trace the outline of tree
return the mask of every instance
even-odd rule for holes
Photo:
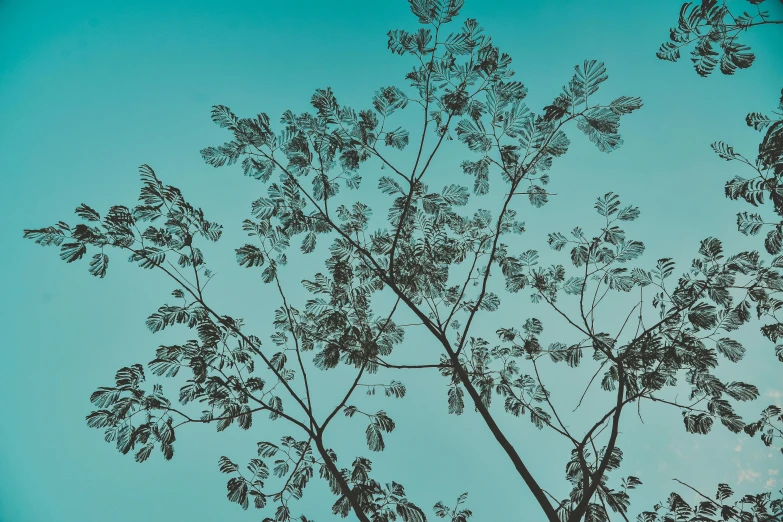
[[[733,2],[731,8],[725,0],[702,0],[699,5],[692,2],[684,3],[681,7],[677,25],[670,29],[670,39],[661,45],[656,55],[660,59],[675,62],[681,58],[680,49],[695,43],[690,54],[696,72],[703,77],[709,76],[718,65],[722,74],[733,75],[737,69],[745,69],[753,64],[755,57],[749,46],[738,41],[741,34],[754,27],[783,24],[783,20],[771,16],[769,10],[762,10],[766,0],[747,0],[746,10],[739,14],[742,7],[737,7],[745,2]]]
[[[368,451],[383,451],[395,423],[386,412],[358,406],[358,389],[403,399],[407,388],[397,379],[378,385],[368,376],[420,370],[443,380],[445,409],[458,416],[473,407],[536,500],[543,517],[552,522],[603,521],[615,513],[627,520],[631,492],[642,483],[636,476],[616,477],[622,460],[620,420],[636,414],[642,403],[653,402],[681,411],[685,431],[705,435],[719,422],[731,432],[764,432],[765,443],[781,435],[779,411],[765,409],[761,421],[746,424],[734,404],[759,397],[754,384],[721,380],[714,369],[740,360],[746,349],[727,334],[750,322],[754,304],[764,332],[777,332],[777,294],[783,286],[780,256],[767,264],[761,252],[726,253],[718,238],[702,240],[689,269],[675,279],[675,261],[663,256],[655,264],[637,264],[646,247],[623,229],[641,213],[611,192],[596,199],[597,225],[586,219],[568,235],[554,231],[548,238],[555,264],[544,264],[545,255],[521,247],[517,239],[526,227],[518,218],[521,200],[536,208],[548,203],[550,167],[571,145],[565,131],[574,126],[603,153],[620,147],[619,120],[642,107],[640,98],[626,96],[604,101],[597,92],[608,77],[603,63],[586,59],[552,102],[536,113],[525,105],[526,86],[512,79],[511,57],[500,51],[472,18],[450,33],[446,28],[461,11],[463,1],[410,0],[411,10],[422,26],[418,31],[390,30],[388,49],[414,62],[407,89],[391,86],[377,90],[371,108],[357,111],[339,103],[329,87],[312,95],[312,113],[285,112],[277,125],[265,113],[243,119],[224,106],[214,106],[211,119],[232,136],[225,144],[202,149],[204,160],[217,168],[241,163],[244,174],[260,180],[267,194],[255,201],[243,226],[251,240],[235,249],[237,263],[267,283],[279,300],[269,346],[237,319],[215,308],[205,288],[215,275],[205,259],[203,244],[219,241],[223,229],[145,165],[140,168],[142,185],[138,206],[111,206],[104,216],[84,203],[75,210],[82,222],[28,230],[23,234],[43,246],[59,246],[61,258],[69,264],[90,255],[89,273],[104,278],[112,249],[175,283],[174,304],[164,304],[146,320],[152,333],[180,325],[195,331],[195,339],[159,347],[152,361],[119,369],[113,385],[99,388],[90,398],[97,409],[87,417],[88,426],[105,430],[106,440],[143,463],[158,446],[165,460],[173,457],[176,436],[185,424],[214,424],[219,432],[235,424],[245,431],[258,424],[262,413],[292,429],[280,442],[259,441],[258,456],[242,468],[227,457],[220,458],[219,470],[228,474],[227,498],[245,508],[276,505],[272,521],[295,519],[292,509],[317,471],[337,498],[331,512],[361,520],[422,522],[427,518],[398,482],[373,479],[370,459],[356,455],[348,467],[339,467],[336,453],[325,445],[325,431],[338,415],[365,420]],[[542,486],[525,463],[525,450],[512,444],[495,418],[502,414],[528,418],[533,426],[562,438],[568,449],[558,465],[565,465],[565,483],[556,489]],[[591,401],[591,419],[584,425],[564,412],[556,384],[546,381],[542,368],[551,364],[593,376],[589,383],[605,391],[604,398]],[[501,308],[501,295],[512,306],[528,294],[531,312],[543,308],[562,319],[551,342],[544,344],[544,323],[534,316],[512,324],[491,323],[489,315]],[[472,178],[472,190],[453,182],[436,191],[426,184],[445,148],[467,147],[461,170]],[[413,317],[438,353],[429,363],[398,359],[408,325],[402,319]],[[321,270],[300,281],[308,296],[300,302],[285,269],[292,255],[321,257]],[[699,521],[720,512],[723,519],[747,520],[744,497],[736,508],[722,503],[731,491],[721,484],[717,500],[698,506]],[[311,388],[314,371],[331,372],[340,397],[325,410]],[[783,510],[783,500],[764,493],[751,498],[753,518],[763,521]],[[438,501],[435,516],[463,522],[472,516],[463,494],[453,508]],[[179,405],[166,397],[160,384],[144,387],[148,374],[180,380]],[[692,509],[674,493],[661,520],[690,520]],[[420,109],[420,134],[411,142],[405,110]],[[369,192],[389,201],[386,215],[372,214]],[[644,512],[638,520],[660,520],[656,512]],[[683,389],[691,394],[687,403],[675,399]],[[191,411],[197,401],[205,405],[202,414]],[[367,180],[378,168],[388,173]],[[612,314],[598,316],[611,303]]]

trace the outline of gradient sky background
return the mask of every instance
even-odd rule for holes
[[[104,281],[89,276],[85,261],[66,267],[55,252],[22,240],[21,230],[72,219],[72,209],[82,201],[103,211],[111,204],[133,204],[138,192],[137,166],[145,162],[228,230],[210,259],[219,273],[210,290],[224,311],[261,328],[271,319],[274,300],[257,277],[235,266],[233,248],[244,242],[239,225],[262,188],[234,167],[217,171],[202,162],[198,150],[227,138],[208,118],[211,104],[227,104],[242,116],[264,111],[275,119],[286,109],[305,110],[314,89],[331,85],[341,102],[365,108],[375,90],[383,85],[401,85],[412,63],[385,50],[388,29],[418,27],[405,1],[167,2],[52,2],[0,0],[0,119],[2,243],[2,363],[0,371],[0,522],[261,520],[262,515],[228,503],[216,459],[225,453],[241,463],[251,457],[257,440],[275,440],[281,428],[262,421],[248,434],[232,429],[218,435],[203,425],[179,431],[174,461],[164,463],[158,454],[141,466],[102,441],[102,433],[85,427],[89,393],[110,380],[118,367],[152,359],[156,345],[186,338],[183,332],[152,337],[143,320],[167,299],[173,287],[158,274],[142,273],[116,256]],[[545,1],[468,1],[462,14],[478,19],[502,50],[511,53],[518,78],[530,88],[529,105],[536,110],[549,102],[585,58],[605,60],[611,76],[601,92],[607,101],[621,94],[641,96],[646,106],[623,122],[624,147],[610,155],[601,154],[572,128],[572,149],[553,169],[551,190],[560,194],[544,209],[519,208],[530,231],[520,238],[527,248],[546,250],[545,234],[593,220],[593,198],[611,190],[642,208],[642,219],[628,228],[647,245],[646,263],[672,256],[685,268],[704,236],[717,235],[733,247],[756,246],[735,232],[734,214],[745,207],[723,199],[722,186],[737,170],[711,153],[709,143],[722,138],[752,156],[761,137],[743,124],[746,112],[773,110],[783,87],[783,29],[763,27],[745,37],[759,57],[755,66],[732,77],[698,78],[688,63],[661,63],[653,54],[675,20],[681,2]],[[388,411],[399,427],[387,440],[387,453],[372,456],[379,480],[403,482],[412,500],[424,508],[467,491],[477,520],[539,520],[538,507],[472,410],[461,417],[446,416],[445,383],[414,374],[394,375],[410,387],[405,402],[368,401]],[[712,492],[719,480],[757,491],[783,487],[782,458],[755,441],[717,429],[707,438],[685,435],[678,411],[648,409],[644,427],[632,419],[623,425],[625,460],[620,475],[637,474],[646,484],[632,498],[633,514],[672,492],[673,476]],[[542,484],[564,496],[564,454],[547,452],[560,447],[525,421],[497,414]],[[745,361],[721,370],[723,376],[751,376],[763,395],[747,412],[781,400],[783,385],[771,345],[751,326],[740,336],[750,351]],[[329,431],[329,441],[349,463],[362,443],[364,425],[342,420]],[[499,323],[512,324],[539,312],[520,294],[486,325],[488,338]],[[318,483],[305,496],[301,510],[316,520],[332,520],[330,494]],[[434,183],[471,183],[458,169],[456,155],[433,169]],[[412,331],[403,349],[433,360],[437,353]],[[577,371],[578,378],[552,390],[569,405],[586,374]],[[287,279],[294,285],[300,276],[292,266]],[[543,342],[561,340],[546,329]],[[780,3],[769,1],[770,8],[783,15]]]

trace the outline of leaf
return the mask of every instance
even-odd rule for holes
[[[488,135],[483,128],[479,128],[476,122],[469,119],[463,119],[457,124],[456,131],[459,140],[467,145],[470,150],[477,152],[485,152],[489,150],[492,144]]]
[[[373,422],[378,425],[381,430],[387,432],[387,433],[392,432],[395,428],[395,424],[393,420],[383,411],[378,411],[373,417]]]
[[[100,411],[95,411],[86,416],[88,427],[93,428],[104,428],[112,425],[113,421],[113,416],[111,411],[105,410],[98,410]]]
[[[467,54],[470,52],[471,46],[468,37],[465,33],[451,33],[443,43],[448,52],[456,56]]]
[[[174,452],[173,445],[171,444],[161,443],[160,445],[161,451],[163,454],[165,460],[170,460],[173,458]]]
[[[172,377],[176,376],[181,366],[178,360],[160,359],[155,359],[148,364],[149,367],[153,374],[160,376]]]
[[[115,388],[101,387],[90,395],[90,401],[97,406],[101,408],[105,408],[111,406],[120,398],[121,390]]]
[[[620,135],[615,132],[608,132],[602,124],[601,120],[593,118],[582,117],[577,122],[577,128],[584,133],[593,144],[602,152],[609,153],[620,147],[624,142]]]
[[[611,491],[610,489],[605,498],[607,503],[614,512],[625,513],[627,512],[630,505],[629,495],[624,491]]]
[[[222,128],[226,128],[230,130],[236,130],[238,125],[238,119],[228,107],[221,105],[214,105],[211,112],[211,117],[214,123],[215,123]]]
[[[247,499],[248,491],[248,483],[242,478],[235,478],[230,478],[227,484],[227,491],[228,489],[227,497],[230,502],[234,502],[240,504],[243,509],[247,509],[249,504]]]
[[[683,417],[686,429],[689,433],[700,434],[705,434],[709,433],[713,423],[712,417],[704,413],[694,414],[683,412]]]
[[[219,459],[219,468],[220,472],[225,473],[232,473],[238,471],[238,466],[231,461],[225,456],[221,456]]]
[[[89,268],[89,273],[97,277],[102,278],[106,276],[109,260],[108,256],[102,253],[94,255],[90,263]]]
[[[305,237],[301,245],[301,251],[304,253],[308,253],[312,252],[315,248],[316,244],[316,236],[315,232],[309,232]]]
[[[718,485],[717,492],[715,498],[720,501],[722,501],[732,496],[733,492],[731,488],[726,484],[722,483]]]
[[[290,511],[287,505],[282,504],[277,507],[275,513],[275,517],[273,522],[288,522],[291,520]],[[304,516],[305,521],[309,522]]]
[[[527,191],[529,200],[534,207],[540,208],[548,202],[548,194],[544,188],[536,185],[531,185]]]
[[[736,152],[735,154],[733,147],[721,141],[718,141],[711,144],[711,146],[714,151],[721,158],[730,161],[737,159],[739,156]]]
[[[254,502],[254,507],[257,509],[263,509],[266,505],[266,498],[263,494],[256,491],[250,491],[249,494],[253,496]]]
[[[629,114],[634,111],[642,107],[643,103],[641,99],[642,98],[622,96],[610,102],[609,108],[616,114],[621,115]]]
[[[61,245],[65,238],[65,231],[69,230],[67,226],[63,223],[59,226],[55,226],[38,229],[25,229],[22,236],[26,239],[31,239],[35,241],[35,243],[44,246],[48,246],[53,245],[57,246]]]
[[[276,460],[273,469],[273,473],[276,477],[281,478],[287,475],[289,470],[289,465],[287,461],[283,460]]]
[[[385,145],[390,146],[399,150],[403,149],[408,145],[409,141],[409,134],[407,130],[403,129],[396,129],[396,130],[385,133],[384,141]]]
[[[783,413],[783,409],[781,407],[774,405],[770,405],[762,411],[762,415],[765,420]]]
[[[117,387],[121,389],[137,389],[139,384],[145,380],[143,368],[140,364],[135,364],[129,367],[124,367],[117,371],[115,375],[115,382]]]
[[[616,213],[620,205],[619,196],[611,192],[608,192],[603,197],[599,197],[595,205],[595,207],[599,215],[607,217],[611,216]]]
[[[565,282],[563,286],[563,290],[568,294],[573,295],[580,295],[583,289],[584,285],[583,278],[579,277],[571,277]]]
[[[638,218],[640,214],[640,211],[638,207],[630,206],[630,205],[625,207],[618,212],[617,218],[624,221],[632,221]]]
[[[561,233],[550,233],[548,236],[548,243],[553,250],[560,251],[568,243],[568,239]]]
[[[675,264],[671,258],[662,258],[657,261],[656,269],[651,272],[654,276],[660,279],[664,279],[670,276],[674,272]]]
[[[757,112],[751,112],[746,117],[746,121],[747,125],[753,128],[758,131],[761,131],[772,123],[772,120],[767,116]]]
[[[268,283],[272,282],[275,278],[276,274],[276,264],[273,260],[264,270],[262,273],[262,280],[264,283]]]
[[[489,180],[488,178],[490,159],[486,156],[480,160],[475,162],[467,161],[463,161],[461,165],[463,171],[467,174],[474,176],[474,194],[479,195],[483,195],[489,193]]]
[[[485,295],[480,304],[479,307],[481,310],[490,311],[496,311],[500,305],[500,301],[499,297],[495,294],[490,292]]]
[[[585,97],[592,95],[598,90],[598,85],[608,79],[605,64],[596,60],[585,60],[582,67],[575,66],[576,73],[575,78]]]
[[[235,141],[231,141],[217,147],[206,147],[200,151],[203,159],[206,163],[216,168],[231,165],[237,162],[245,150],[245,145]]]
[[[750,214],[747,212],[742,212],[737,214],[737,225],[740,232],[745,235],[756,235],[761,229],[764,224],[763,218],[758,214]]]
[[[755,55],[751,52],[749,52],[750,48],[746,45],[734,42],[723,46],[724,53],[721,57],[720,64],[720,69],[723,74],[732,75],[738,69],[745,69],[751,66],[755,60]]]
[[[252,426],[252,413],[248,405],[242,405],[241,409],[241,413],[236,417],[237,423],[240,429],[247,430]]]
[[[545,412],[542,408],[538,407],[534,407],[529,410],[530,414],[530,420],[538,429],[542,429],[550,420],[549,414]]]
[[[736,175],[733,179],[725,184],[725,194],[729,199],[736,200],[741,198],[754,206],[758,206],[764,202],[764,196],[767,189],[765,182],[760,179],[755,179],[747,180]]]
[[[615,268],[605,272],[603,280],[609,285],[609,288],[615,290],[623,292],[629,292],[633,287],[634,282],[631,276],[626,275],[627,269],[623,268]]]
[[[275,162],[265,158],[247,157],[242,161],[243,172],[245,176],[266,182],[269,180],[275,168]]]
[[[455,385],[449,388],[448,393],[448,413],[450,414],[461,415],[464,411],[463,390],[459,387]]]
[[[152,269],[162,264],[165,260],[165,252],[157,248],[151,247],[145,247],[133,253],[130,258],[130,261],[137,262],[140,267],[146,269]]]
[[[707,38],[701,40],[691,53],[691,59],[694,65],[694,68],[700,76],[705,77],[711,74],[718,62],[715,57],[719,54],[711,48],[713,47]]]
[[[433,1],[429,0],[410,0],[410,9],[412,13],[418,17],[418,21],[422,24],[430,24],[436,19],[437,13]]]
[[[330,86],[325,89],[317,89],[311,99],[311,104],[318,112],[320,116],[328,121],[334,122],[338,120],[339,106]]]
[[[78,207],[76,208],[75,212],[79,217],[88,221],[100,221],[100,216],[97,211],[83,203]]]
[[[737,415],[732,413],[732,414],[722,416],[720,419],[722,424],[733,433],[741,433],[745,425],[741,418]]]
[[[636,486],[642,485],[642,481],[638,478],[634,476],[630,476],[626,478],[628,479],[623,479],[622,483],[625,488],[630,490],[631,489],[635,489]]]
[[[643,287],[653,283],[651,274],[639,268],[634,268],[631,273],[631,277],[635,283],[639,286]]]
[[[258,442],[258,455],[263,458],[268,458],[273,456],[279,451],[279,447],[269,442],[261,441],[263,442]]]
[[[736,400],[743,401],[754,400],[759,397],[759,392],[756,386],[740,382],[731,382],[726,386],[725,393]]]
[[[519,261],[522,266],[526,268],[531,268],[538,265],[538,260],[539,256],[536,250],[528,250],[519,255]]]
[[[737,362],[742,359],[746,350],[740,343],[728,338],[721,338],[716,343],[716,350],[732,362]]]
[[[723,258],[723,249],[722,242],[715,238],[710,237],[701,241],[699,250],[699,254],[703,255],[709,261],[716,261]]]
[[[645,247],[643,243],[631,240],[618,245],[618,252],[615,259],[619,262],[626,262],[638,258],[644,253]]]
[[[270,367],[279,372],[283,369],[287,360],[287,355],[283,352],[278,352],[273,355],[270,360]]]
[[[706,329],[713,328],[717,323],[716,307],[715,307],[704,302],[700,302],[692,308],[688,315],[689,321],[698,329]]]
[[[587,508],[584,521],[585,522],[608,522],[610,520],[606,511],[602,505],[593,503],[587,504]]]
[[[283,412],[283,406],[282,399],[277,396],[272,396],[269,400],[268,405],[271,409],[269,417],[272,420],[276,420],[280,416],[280,412]]]
[[[86,245],[80,241],[76,243],[66,243],[61,246],[60,258],[68,263],[73,262],[81,258],[86,252]]]
[[[238,264],[247,268],[254,267],[259,267],[263,265],[265,261],[264,253],[257,247],[252,245],[247,244],[235,250]]]
[[[761,328],[762,334],[773,342],[777,342],[778,338],[783,337],[783,324],[779,323],[772,324],[766,325]],[[779,359],[781,356],[776,347],[776,352],[778,352]]]
[[[426,522],[426,517],[422,510],[405,499],[401,499],[396,506],[396,513],[402,518],[404,522]]]
[[[389,397],[402,398],[406,395],[406,388],[404,384],[398,381],[392,381],[389,385],[384,387],[385,396]]]
[[[656,55],[659,59],[664,60],[675,62],[680,59],[680,46],[672,42],[664,42],[656,53]]]
[[[444,188],[441,195],[450,205],[459,206],[463,206],[467,204],[469,199],[469,192],[466,187],[452,184]]]
[[[368,448],[372,451],[383,451],[385,447],[380,426],[374,423],[368,425],[366,432],[366,437]]]
[[[412,52],[414,47],[412,35],[406,31],[402,30],[392,30],[387,33],[388,38],[388,46],[389,50],[396,54],[404,54],[407,52]]]
[[[773,255],[779,254],[783,248],[783,228],[780,224],[768,232],[764,242],[766,251]]]
[[[149,457],[155,445],[151,443],[146,445],[137,451],[134,458],[136,462],[140,463],[146,461]]]

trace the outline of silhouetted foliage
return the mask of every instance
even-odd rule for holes
[[[680,483],[697,493],[701,499],[697,504],[691,505],[676,493],[672,493],[665,503],[656,505],[653,511],[645,511],[637,517],[638,522],[677,522],[681,521],[694,522],[718,522],[723,521],[760,522],[770,522],[779,521],[783,510],[783,499],[779,498],[773,500],[770,492],[753,495],[746,495],[740,498],[733,497],[734,493],[727,484],[719,484],[714,499],[698,491],[684,483]]]
[[[754,172],[750,178],[737,176],[725,184],[726,197],[735,200],[741,199],[757,208],[768,200],[772,205],[772,209],[778,217],[783,218],[783,143],[783,90],[777,112],[770,115],[754,112],[747,115],[746,120],[747,125],[760,132],[766,132],[760,145],[757,157],[752,161],[735,151],[733,147],[722,142],[716,142],[711,146],[722,159],[742,163]],[[756,235],[766,230],[764,245],[768,253],[778,255],[783,249],[783,221],[767,223],[760,213],[741,212],[737,216],[737,223],[739,231],[747,235]]]
[[[671,42],[663,43],[657,57],[675,62],[680,56],[680,48],[694,41],[698,42],[691,54],[697,73],[702,76],[708,76],[715,67],[718,54],[712,48],[716,41],[723,51],[720,61],[721,72],[730,76],[738,68],[749,68],[756,59],[747,46],[734,42],[741,32],[758,25],[783,24],[783,20],[774,20],[760,7],[766,0],[748,0],[755,12],[751,15],[747,12],[735,17],[723,1],[704,0],[699,8],[687,3],[682,6],[678,27],[671,29]],[[736,176],[725,184],[725,196],[733,200],[741,199],[757,208],[768,200],[777,216],[783,216],[783,208],[779,186],[783,170],[783,89],[777,111],[772,116],[756,112],[749,113],[746,118],[747,125],[760,132],[766,131],[756,159],[752,161],[721,140],[712,144],[712,149],[721,159],[742,163],[754,171],[751,178]],[[671,494],[666,504],[657,504],[653,511],[646,511],[639,515],[638,522],[657,522],[660,513],[663,521],[694,520],[712,521],[725,520],[736,520],[744,522],[781,520],[783,516],[783,497],[773,498],[771,492],[749,494],[730,502],[726,502],[734,493],[727,484],[720,484],[714,501],[693,487],[677,480],[705,500],[693,508],[676,493]],[[764,243],[766,252],[776,256],[771,263],[772,268],[782,263],[783,221],[765,221],[761,214],[744,211],[737,214],[737,226],[740,233],[753,236],[768,228]],[[777,439],[783,439],[783,416],[780,406],[770,405],[763,410],[758,420],[742,425],[743,432],[752,438],[759,432],[762,442],[769,447]],[[757,317],[766,316],[774,320],[761,328],[761,333],[773,343],[783,336],[783,330],[775,314],[783,304],[773,293],[764,294],[756,303]],[[741,357],[745,350],[737,342],[726,340],[721,345],[721,353],[730,358]],[[783,363],[783,345],[775,345],[775,356]],[[779,283],[772,285],[771,289],[782,287]]]
[[[749,68],[755,60],[755,54],[751,52],[750,47],[737,41],[743,32],[757,26],[783,24],[783,19],[775,19],[765,7],[766,0],[751,0],[731,2],[723,0],[703,0],[699,2],[686,2],[681,7],[677,25],[671,28],[669,41],[663,43],[657,53],[657,58],[674,62],[680,59],[682,49],[693,44],[690,54],[696,72],[703,77],[710,75],[717,67],[724,75],[733,75],[737,69]]]
[[[748,125],[758,131],[767,131],[759,147],[758,157],[752,161],[735,151],[733,147],[722,142],[713,143],[712,148],[719,157],[728,161],[737,161],[753,171],[753,178],[747,179],[737,176],[725,184],[726,197],[735,200],[741,199],[758,208],[769,200],[776,215],[783,216],[778,186],[783,175],[783,142],[780,138],[783,114],[775,113],[773,117],[751,112],[745,120]],[[751,494],[732,500],[733,490],[726,484],[720,484],[714,501],[691,486],[682,484],[696,492],[705,500],[692,507],[676,493],[672,493],[666,504],[655,505],[655,512],[644,512],[639,517],[639,522],[690,520],[716,521],[725,520],[750,521],[779,521],[783,515],[783,497],[773,497],[771,492]],[[783,222],[765,222],[761,214],[744,212],[737,213],[737,225],[740,232],[747,235],[758,235],[764,228],[769,229],[764,242],[766,252],[775,256],[771,262],[771,268],[783,264],[781,253],[781,230]],[[783,334],[783,330],[775,314],[783,305],[773,291],[783,289],[783,281],[770,282],[770,292],[756,295],[755,291],[748,294],[755,304],[756,316],[771,318],[771,322],[761,328],[762,334],[774,344]],[[771,447],[775,440],[783,440],[783,412],[779,406],[769,404],[756,420],[742,424],[742,431],[752,438],[758,433],[765,446]],[[728,358],[741,358],[745,350],[737,343],[724,338],[717,350]],[[775,348],[775,356],[783,363],[783,345],[777,344]],[[736,388],[739,394],[732,397],[741,400],[746,390]],[[783,95],[778,108],[783,112]],[[664,518],[656,518],[659,512]]]
[[[711,237],[694,246],[694,258],[681,270],[671,257],[642,262],[645,246],[626,229],[641,213],[610,191],[595,200],[595,215],[578,222],[570,233],[552,232],[547,242],[563,262],[547,265],[536,250],[523,249],[517,237],[526,230],[517,213],[525,200],[534,208],[548,203],[551,167],[571,144],[566,131],[572,124],[603,153],[621,147],[620,119],[643,106],[639,97],[602,98],[600,87],[608,78],[604,63],[584,60],[550,104],[535,112],[525,104],[526,86],[512,78],[511,58],[496,47],[474,19],[466,19],[454,32],[444,32],[463,6],[461,0],[410,0],[411,10],[423,28],[388,32],[388,49],[413,61],[406,88],[387,86],[376,91],[371,107],[356,110],[340,103],[330,87],[314,92],[311,111],[299,115],[287,110],[276,124],[265,112],[245,119],[221,104],[213,108],[212,120],[230,134],[229,142],[201,150],[204,161],[218,168],[239,163],[245,175],[257,179],[264,188],[243,224],[249,242],[235,248],[237,263],[267,284],[280,297],[266,345],[238,319],[219,313],[208,300],[204,289],[214,276],[200,247],[220,239],[222,229],[147,166],[141,166],[142,189],[136,207],[114,206],[103,216],[83,203],[75,211],[81,222],[25,231],[25,236],[42,245],[60,247],[60,258],[69,263],[90,255],[89,273],[104,278],[112,249],[142,268],[160,271],[177,286],[172,299],[150,315],[146,325],[153,333],[176,326],[194,331],[192,338],[176,345],[158,347],[146,373],[181,380],[177,408],[158,383],[146,388],[144,366],[137,364],[118,370],[114,385],[99,388],[90,398],[97,409],[87,417],[88,426],[105,430],[105,439],[142,463],[158,447],[166,460],[174,455],[175,436],[185,424],[214,424],[218,432],[235,425],[245,431],[266,420],[285,422],[294,431],[278,441],[259,440],[256,457],[241,465],[224,455],[218,469],[229,476],[226,497],[237,505],[275,511],[267,520],[286,522],[296,517],[291,510],[313,477],[325,480],[336,497],[331,513],[375,522],[427,520],[400,483],[375,480],[370,459],[353,454],[351,464],[339,469],[335,452],[323,444],[326,429],[339,413],[360,425],[370,452],[384,451],[396,424],[390,415],[369,405],[375,393],[402,400],[407,388],[397,378],[382,384],[366,381],[374,374],[438,369],[444,390],[444,411],[457,415],[476,410],[550,522],[607,521],[614,512],[627,519],[631,495],[643,480],[618,473],[623,457],[619,424],[623,413],[637,414],[644,402],[678,410],[685,432],[704,435],[719,425],[733,433],[761,434],[765,445],[780,435],[781,410],[767,407],[758,421],[745,422],[734,404],[759,398],[755,385],[718,376],[717,366],[739,362],[746,350],[730,333],[751,322],[754,309],[764,335],[774,343],[783,333],[775,314],[783,284],[782,240],[767,241],[768,255],[757,251],[725,252],[722,241]],[[560,459],[567,481],[544,489],[524,462],[526,449],[514,447],[494,418],[504,412],[564,439],[571,451]],[[767,493],[724,504],[732,492],[722,484],[717,498],[691,508],[675,492],[666,504],[639,515],[640,522],[694,520],[762,520],[782,506]],[[780,122],[749,115],[748,124],[768,131],[754,167],[760,177],[726,193],[758,205],[766,191],[778,211],[776,182],[781,170]],[[578,404],[592,386],[603,390],[606,404],[591,399],[591,423],[577,427],[559,406],[565,392],[546,382],[543,368],[552,364],[592,377]],[[438,190],[424,182],[443,143],[452,139],[468,148],[461,166],[473,188],[453,182]],[[340,367],[353,371],[339,402],[322,411],[315,407],[308,372]],[[400,362],[399,347],[409,326],[394,319],[404,313],[415,317],[439,352],[430,364]],[[479,335],[505,300],[529,315],[542,306],[564,319],[551,336],[537,317],[492,326],[497,338]],[[310,298],[295,305],[283,275],[290,255],[319,257],[321,270],[300,280]],[[464,493],[453,505],[434,504],[435,517],[465,522],[472,516]],[[421,130],[416,139],[395,122],[397,112],[421,108]],[[381,193],[389,202],[385,212],[372,212],[367,193]],[[489,209],[477,207],[492,188],[502,196]],[[715,149],[725,159],[741,159],[730,147],[716,143]],[[620,322],[596,316],[608,303]],[[740,230],[755,234],[766,224],[760,219],[756,227],[740,225]],[[690,392],[686,401],[677,398],[685,387]],[[189,411],[200,402],[201,414]]]

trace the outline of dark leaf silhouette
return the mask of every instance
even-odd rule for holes
[[[712,144],[719,157],[751,172],[726,183],[725,196],[757,207],[737,215],[738,230],[763,242],[765,251],[739,251],[711,236],[691,248],[692,258],[652,257],[633,229],[642,212],[611,191],[583,206],[590,213],[569,232],[550,232],[546,254],[519,238],[544,204],[557,204],[556,159],[568,153],[575,127],[601,153],[621,148],[620,122],[643,106],[635,96],[604,97],[609,78],[605,64],[592,58],[580,62],[542,107],[527,106],[527,85],[515,78],[511,60],[472,18],[455,23],[463,8],[462,0],[409,0],[416,27],[388,32],[388,50],[413,65],[400,85],[379,88],[365,107],[350,108],[331,87],[316,89],[305,112],[245,117],[220,104],[210,114],[228,140],[200,151],[207,165],[240,168],[259,187],[241,227],[246,241],[228,247],[256,296],[276,306],[271,316],[251,323],[225,314],[238,303],[213,298],[213,253],[224,229],[145,164],[140,168],[141,188],[136,207],[114,205],[101,214],[84,203],[75,209],[78,221],[23,231],[26,239],[58,249],[61,260],[72,264],[89,255],[89,273],[106,277],[110,250],[177,287],[145,322],[151,333],[166,337],[145,366],[136,363],[119,369],[112,385],[99,387],[89,398],[96,409],[85,420],[120,451],[144,463],[158,450],[165,460],[173,459],[178,439],[197,424],[212,424],[217,432],[241,429],[268,439],[268,422],[286,433],[277,441],[261,440],[248,463],[221,456],[217,469],[227,475],[227,499],[243,508],[267,509],[272,522],[309,521],[295,512],[312,479],[323,481],[335,498],[331,514],[367,522],[426,522],[426,516],[397,481],[381,482],[364,453],[387,451],[406,457],[394,435],[396,412],[414,402],[397,372],[422,370],[443,393],[436,398],[454,422],[479,422],[535,500],[530,517],[554,522],[626,520],[641,479],[623,472],[621,444],[635,442],[619,427],[639,416],[648,402],[680,413],[686,432],[703,436],[719,429],[756,436],[769,447],[782,438],[780,409],[771,405],[751,420],[741,417],[734,405],[759,398],[758,386],[743,380],[727,381],[722,365],[740,362],[747,349],[726,334],[759,321],[762,335],[774,343],[783,336],[776,314],[783,305],[783,260],[777,256],[783,249],[783,159],[783,121],[751,112],[746,124],[765,134],[754,161],[723,141]],[[754,54],[735,38],[741,30],[775,22],[766,15],[733,16],[726,3],[712,0],[686,5],[659,57],[676,61],[687,44],[698,74],[731,73],[752,65]],[[731,503],[732,489],[722,483],[716,497],[692,506],[676,492],[639,521],[759,520],[780,515],[782,501],[767,492]],[[538,483],[527,463],[540,432],[566,442],[571,454],[551,456],[566,468],[561,501]],[[326,444],[330,426],[341,423],[357,431],[362,443],[340,458]],[[435,517],[465,522],[473,516],[463,493],[454,504],[435,503]],[[453,153],[470,181],[436,178],[439,160]],[[578,395],[549,376],[550,364],[585,386]],[[417,327],[421,347],[412,359],[408,332]],[[174,400],[167,398],[159,381],[175,382]],[[524,443],[515,443],[509,429],[522,430]],[[546,330],[534,310],[547,309]],[[570,416],[563,403],[577,405]],[[779,345],[773,357],[783,360]]]

